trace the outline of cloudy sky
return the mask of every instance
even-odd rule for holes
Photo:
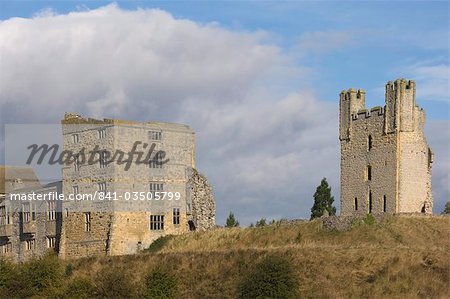
[[[367,90],[367,106],[383,105],[385,82],[403,77],[417,80],[417,103],[427,111],[427,138],[436,155],[433,171],[433,184],[435,200],[434,212],[440,212],[450,198],[449,185],[450,98],[449,85],[449,2],[443,2],[236,2],[149,2],[131,1],[112,3],[91,1],[87,2],[1,1],[0,9],[0,125],[15,123],[58,123],[66,111],[78,112],[90,117],[177,122],[188,124],[196,131],[197,167],[211,180],[217,200],[217,223],[222,224],[231,210],[244,225],[262,218],[309,218],[313,192],[323,176],[328,179],[339,210],[338,93],[351,87]],[[4,129],[0,134],[0,163],[4,163]]]

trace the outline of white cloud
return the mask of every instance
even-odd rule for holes
[[[94,10],[73,12],[66,15],[42,15],[29,19],[15,18],[0,22],[0,107],[1,123],[57,123],[66,111],[78,112],[91,117],[131,119],[141,121],[155,120],[186,123],[192,126],[196,132],[197,165],[213,184],[217,199],[219,222],[223,221],[231,209],[244,225],[259,218],[309,217],[313,194],[322,177],[328,177],[337,204],[339,200],[339,154],[337,126],[337,105],[317,100],[313,90],[306,88],[308,69],[293,65],[289,57],[262,32],[239,32],[227,30],[216,24],[200,24],[184,19],[176,19],[168,13],[160,10],[123,11],[113,4]],[[352,38],[340,32],[306,34],[302,39],[303,47],[309,51],[331,49],[347,44]],[[285,82],[296,82],[297,89]]]
[[[443,101],[450,103],[450,67],[447,60],[424,61],[412,64],[409,66],[402,68],[397,68],[392,71],[402,75],[404,78],[414,78],[417,82],[417,86],[421,86],[417,90],[417,97],[424,100]]]

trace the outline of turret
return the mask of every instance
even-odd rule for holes
[[[394,84],[390,81],[386,84],[385,103],[386,101],[385,116],[385,133],[392,133],[396,131],[413,131],[415,127],[415,112],[416,103],[415,94],[415,82],[411,80],[408,81],[404,79],[397,79]]]
[[[351,122],[351,118],[352,114],[357,114],[359,110],[365,109],[365,91],[361,89],[357,91],[352,88],[348,90],[340,92],[340,140],[349,139],[350,135]]]

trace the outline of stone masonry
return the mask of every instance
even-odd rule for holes
[[[399,213],[412,213],[417,212],[432,213],[433,201],[431,187],[431,167],[433,160],[433,154],[426,141],[424,134],[425,112],[416,105],[415,90],[415,81],[401,79],[386,83],[385,106],[366,109],[365,104],[365,91],[352,89],[340,93],[340,121],[339,136],[341,147],[341,212],[342,216],[384,213],[392,214]]]
[[[61,258],[67,259],[98,255],[117,255],[132,254],[148,247],[155,239],[168,234],[181,234],[193,230],[206,230],[215,226],[215,205],[212,189],[204,176],[195,169],[194,140],[194,132],[189,126],[179,124],[155,122],[138,122],[109,119],[100,120],[83,117],[74,113],[67,113],[62,121],[63,141],[63,151],[75,154],[71,162],[62,165],[62,181],[40,188],[40,192],[56,192],[64,194],[65,200],[54,205],[44,201],[37,206],[32,203],[25,209],[23,204],[13,209],[6,209],[8,224],[12,223],[8,236],[3,236],[5,230],[0,224],[0,239],[8,241],[8,247],[3,255],[17,261],[24,261],[33,256],[39,256],[50,250],[56,251]],[[97,196],[95,200],[66,200],[71,197],[86,195]],[[157,194],[165,194],[177,194],[176,198],[155,199]],[[39,188],[23,188],[16,191],[27,194]],[[116,159],[120,157],[112,157],[116,153],[124,153],[122,163],[118,163]],[[3,204],[12,203],[6,194]],[[91,152],[96,159],[89,162]]]

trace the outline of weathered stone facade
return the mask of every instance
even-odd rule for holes
[[[433,159],[433,154],[426,141],[424,134],[425,112],[416,105],[415,92],[415,82],[401,79],[394,81],[386,84],[385,107],[375,107],[369,110],[365,108],[365,92],[361,90],[350,89],[340,93],[340,120],[339,137],[341,145],[341,216],[362,215],[369,213],[409,213],[418,212],[431,213],[433,201],[431,189],[431,166]]]
[[[61,193],[61,182],[57,182],[41,186],[36,176],[31,168],[27,167],[0,167],[0,176],[1,188],[3,195],[0,199],[0,255],[15,261],[23,261],[35,256],[38,256],[50,250],[58,250],[58,236],[60,235],[61,219],[57,213],[58,207],[62,203],[55,201],[32,201],[34,202],[15,200],[11,199],[12,194],[25,194],[33,192],[37,194]]]
[[[62,120],[63,136],[63,150],[75,154],[71,162],[62,166],[62,181],[57,185],[60,193],[64,194],[65,200],[58,203],[57,214],[51,225],[53,230],[51,236],[56,238],[56,244],[52,248],[63,258],[76,258],[94,255],[115,255],[132,254],[147,247],[158,237],[168,234],[179,234],[194,230],[205,230],[215,226],[215,206],[212,190],[205,177],[199,174],[195,168],[194,143],[194,131],[185,125],[155,122],[144,123],[111,119],[97,120],[70,113]],[[41,215],[29,220],[34,229],[28,237],[33,238],[34,246],[28,254],[41,255],[47,251],[48,245],[42,239],[50,233],[44,218],[48,214],[45,206],[32,208]],[[23,210],[17,209],[11,216],[18,227],[24,227]],[[20,261],[30,258],[13,248],[13,260]],[[67,200],[76,197],[91,196],[91,200]],[[35,189],[19,191],[25,194]]]
[[[190,228],[202,231],[214,228],[215,224],[215,202],[213,196],[212,189],[206,178],[195,169],[190,167],[188,175],[189,179],[188,184],[188,207],[191,207],[190,215],[188,218],[188,224]]]

